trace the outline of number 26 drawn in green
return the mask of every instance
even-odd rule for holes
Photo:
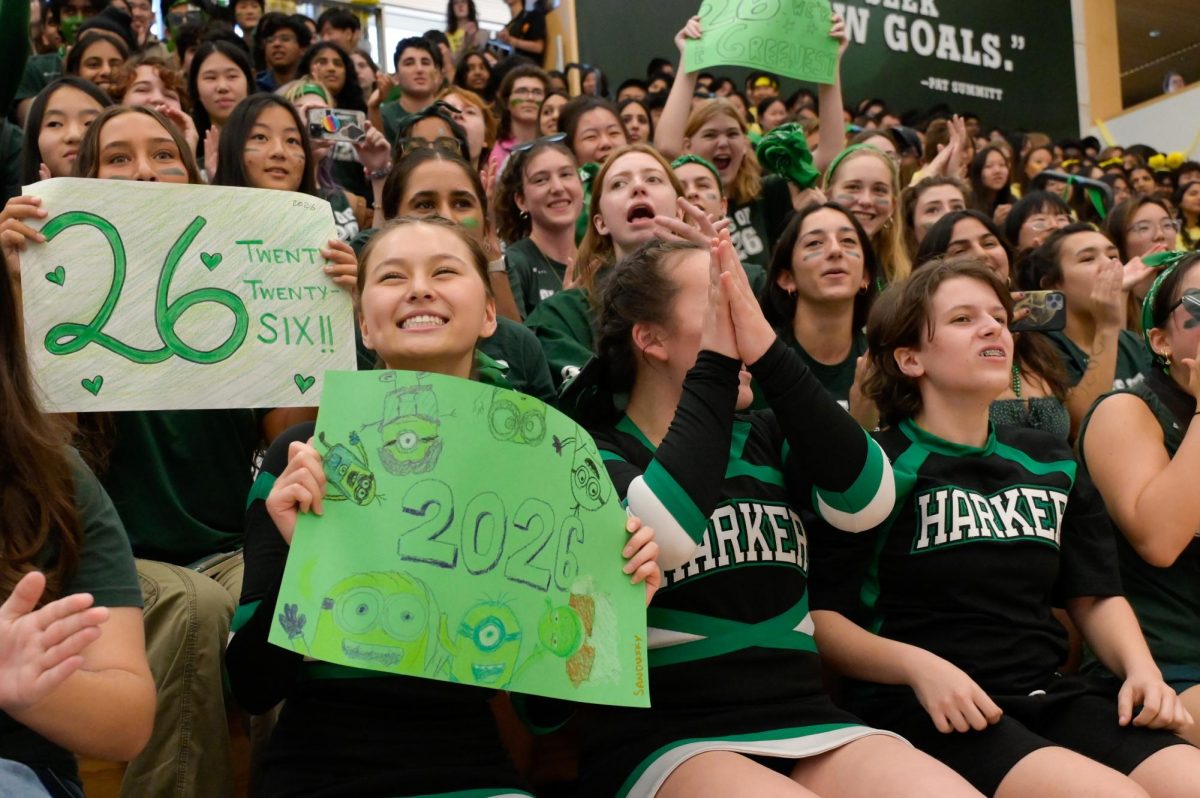
[[[247,334],[250,319],[243,301],[235,294],[225,289],[203,288],[190,291],[168,303],[170,285],[183,256],[207,221],[198,215],[187,227],[168,252],[158,283],[155,298],[155,326],[164,346],[151,350],[133,347],[103,332],[117,304],[124,285],[127,265],[125,247],[115,226],[106,219],[88,212],[72,211],[53,218],[44,225],[41,231],[48,243],[60,233],[72,227],[83,226],[94,228],[105,237],[113,257],[113,278],[108,294],[94,318],[86,324],[71,322],[57,324],[48,331],[45,340],[45,348],[53,355],[66,355],[79,351],[92,342],[126,359],[140,365],[160,363],[175,355],[197,364],[212,364],[225,360],[241,346]],[[181,316],[192,307],[207,302],[214,302],[229,309],[234,314],[234,329],[225,341],[211,350],[200,350],[186,344],[173,330]]]

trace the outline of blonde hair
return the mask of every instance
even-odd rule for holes
[[[308,78],[301,78],[289,82],[278,88],[275,93],[294,105],[304,96],[310,94],[323,98],[328,106],[333,106],[333,101],[327,89],[322,85]]]
[[[884,279],[890,284],[903,280],[912,272],[912,262],[907,247],[904,217],[901,208],[901,192],[898,166],[887,154],[868,144],[859,144],[849,148],[836,158],[827,173],[825,183],[826,191],[832,191],[838,170],[847,163],[862,157],[873,157],[885,164],[891,177],[891,188],[893,203],[892,213],[882,228],[871,237],[871,242],[881,267]]]
[[[727,196],[731,207],[745,205],[757,199],[762,191],[762,170],[752,147],[747,137],[745,154],[737,174],[726,188]],[[720,116],[727,116],[735,121],[744,138],[749,130],[734,105],[724,98],[714,98],[699,105],[690,115],[684,133],[684,137],[691,140],[706,123]]]
[[[677,196],[684,196],[685,192],[669,163],[657,150],[647,144],[637,143],[621,147],[608,155],[604,164],[592,182],[587,231],[579,247],[576,262],[582,285],[590,297],[595,295],[596,275],[613,258],[614,248],[611,234],[600,234],[595,227],[595,217],[600,214],[600,203],[604,193],[604,181],[615,163],[627,154],[638,153],[649,155],[661,165]]]

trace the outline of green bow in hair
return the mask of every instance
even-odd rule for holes
[[[1082,186],[1085,196],[1098,214],[1102,221],[1107,218],[1107,212],[1101,199],[1101,194],[1100,190],[1092,187]],[[1067,186],[1062,193],[1062,198],[1065,203],[1069,200],[1071,187],[1077,183],[1076,175],[1067,174]]]
[[[581,212],[576,221],[576,243],[580,244],[591,223],[591,210],[592,184],[600,169],[600,163],[590,162],[581,165],[578,170],[583,189],[583,200]]]
[[[1161,270],[1142,302],[1141,319],[1144,340],[1147,348],[1156,360],[1162,360],[1159,356],[1155,354],[1150,342],[1149,331],[1156,326],[1153,316],[1153,306],[1163,284],[1181,261],[1191,253],[1187,251],[1176,250],[1156,253],[1143,257],[1142,261],[1144,265]]]
[[[784,177],[801,189],[807,189],[817,184],[821,177],[820,173],[813,165],[813,156],[808,147],[805,135],[801,127],[794,123],[787,123],[776,128],[765,135],[757,146],[756,153],[760,162],[771,171]]]

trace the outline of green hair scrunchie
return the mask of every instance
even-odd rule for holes
[[[820,173],[813,165],[813,156],[809,149],[803,129],[795,123],[788,123],[779,126],[763,136],[756,149],[756,154],[761,163],[769,170],[784,177],[801,189],[807,189],[817,184],[821,177]]]
[[[686,164],[696,164],[702,166],[710,171],[714,176],[717,182],[719,190],[722,196],[725,196],[725,189],[719,171],[713,163],[700,156],[692,154],[684,154],[673,160],[670,164],[673,171]]]
[[[1141,320],[1145,345],[1155,360],[1160,360],[1150,343],[1149,331],[1156,326],[1153,316],[1153,306],[1159,292],[1166,279],[1170,275],[1181,260],[1190,254],[1186,251],[1177,250],[1161,252],[1146,256],[1142,260],[1143,264],[1152,268],[1162,268],[1142,302],[1141,313]]]

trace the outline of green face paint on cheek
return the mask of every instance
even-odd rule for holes
[[[480,224],[479,220],[472,216],[468,216],[461,219],[459,223],[465,228],[470,229],[475,229],[479,228]]]
[[[160,173],[164,175],[177,176],[186,176],[186,171],[183,169],[172,167],[161,169]]]

